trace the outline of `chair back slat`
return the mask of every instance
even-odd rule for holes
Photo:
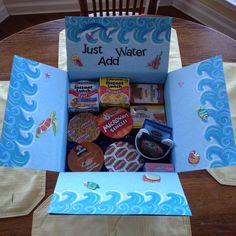
[[[116,0],[113,0],[112,3],[112,11],[114,17],[116,14]]]
[[[93,9],[93,13],[96,18],[97,15],[97,11],[96,4],[96,0],[92,0]]]
[[[88,14],[88,8],[87,1],[79,1],[80,5],[80,15],[83,16],[87,16]]]
[[[105,16],[114,15],[112,16],[121,15],[126,15],[133,14],[131,15],[140,14],[149,14],[147,13],[153,14],[153,12],[155,12],[157,4],[160,0],[131,0],[133,1],[128,0],[124,1],[125,0],[104,0],[106,1],[98,0],[92,0],[92,9],[88,9],[88,0],[78,0],[78,1],[80,5],[80,15],[83,16],[87,16],[92,12],[94,17],[99,16]]]
[[[100,16],[103,16],[103,7],[102,0],[99,0],[99,10]]]
[[[109,5],[109,0],[106,0],[106,16],[109,16],[109,8],[110,10]]]
[[[126,9],[125,14],[128,15],[129,13],[129,11],[130,1],[128,0],[126,2]]]
[[[144,0],[140,0],[139,9],[138,13],[141,15],[143,13],[144,5]]]
[[[119,0],[119,14],[121,17],[122,13],[122,7],[123,3],[122,5],[123,1],[121,0]]]
[[[136,10],[137,4],[137,0],[134,0],[132,12],[132,15],[135,15],[135,12],[138,12]]]

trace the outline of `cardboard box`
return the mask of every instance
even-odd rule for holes
[[[88,18],[84,17],[65,17],[67,42],[68,73],[52,67],[17,56],[14,57],[10,86],[0,146],[0,166],[7,166],[56,171],[61,171],[59,176],[52,201],[48,212],[55,214],[98,214],[192,215],[178,177],[177,172],[229,166],[236,164],[236,150],[226,90],[221,56],[217,56],[170,73],[166,72],[168,68],[171,18],[119,17]],[[173,138],[175,146],[172,152],[172,157],[176,172],[145,173],[141,172],[132,173],[92,172],[65,172],[67,134],[67,97],[69,80],[73,81],[78,78],[95,80],[102,76],[128,77],[132,83],[164,83],[166,117],[168,126],[173,127]]]

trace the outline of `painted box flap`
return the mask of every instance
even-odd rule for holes
[[[136,173],[132,172],[109,172],[109,181],[106,172],[85,172],[83,173],[75,172],[73,173],[60,173],[55,189],[54,193],[48,212],[54,214],[98,214],[147,215],[191,215],[191,212],[184,194],[177,173],[155,173],[151,174],[139,172]]]
[[[101,76],[126,77],[130,78],[132,82],[139,82],[152,83],[157,81],[162,82],[166,79],[168,68],[169,52],[171,28],[172,19],[167,17],[158,18],[148,17],[84,17],[65,17],[66,38],[67,60],[67,67],[70,80],[75,80],[80,78],[93,79]]]
[[[226,88],[224,77],[223,65],[221,56],[217,56],[207,60],[191,65],[179,70],[169,73],[165,86],[165,99],[168,124],[173,128],[173,137],[175,144],[172,154],[177,172],[229,166],[236,164],[236,150]]]
[[[65,163],[66,136],[64,131],[67,126],[67,86],[68,80],[67,73],[58,69],[33,61],[15,55],[13,62],[13,66],[11,75],[10,84],[2,133],[0,147],[0,165],[2,166],[30,168],[42,170],[63,171]]]

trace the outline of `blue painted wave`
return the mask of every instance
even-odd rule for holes
[[[27,164],[30,158],[30,152],[24,149],[33,142],[33,135],[30,129],[34,126],[34,121],[30,114],[36,110],[37,104],[32,97],[37,93],[38,89],[37,85],[33,81],[40,77],[40,71],[38,68],[39,63],[15,56],[12,71],[8,97],[5,114],[5,118],[3,126],[1,141],[0,146],[0,166],[14,166],[18,167],[23,166]]]
[[[166,41],[170,42],[171,26],[171,18],[138,18],[132,17],[120,18],[118,17],[114,18],[110,17],[92,18],[70,17],[66,17],[66,33],[68,39],[74,42],[79,42],[83,34],[88,42],[93,44],[98,42],[98,40],[103,42],[108,43],[112,41],[112,37],[117,37],[118,42],[122,44],[126,44],[133,40],[140,43],[144,43],[147,39],[148,34],[151,34],[152,41],[157,44],[160,44]],[[130,36],[130,32],[131,33],[133,37]]]
[[[175,215],[191,215],[191,213],[185,198],[184,196],[174,193],[170,193],[164,196],[155,192],[146,192],[145,195],[137,192],[131,192],[124,196],[120,193],[115,191],[110,191],[105,194],[107,200],[103,200],[100,194],[93,192],[88,192],[81,196],[76,194],[78,193],[71,191],[64,191],[61,196],[56,193],[54,193],[50,206],[49,212],[53,213],[70,214],[134,214],[146,214]]]
[[[205,77],[198,83],[198,90],[202,92],[200,100],[201,105],[209,107],[208,112],[209,118],[211,117],[216,123],[208,126],[205,132],[204,136],[207,141],[215,141],[216,144],[208,146],[206,153],[206,158],[211,161],[210,168],[222,167],[236,164],[236,150],[234,137],[227,94],[224,78],[224,73],[223,69],[222,60],[220,56],[218,56],[203,62],[198,66],[198,74]]]

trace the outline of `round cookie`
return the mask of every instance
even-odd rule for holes
[[[138,170],[143,166],[144,162],[142,158],[138,153],[133,145],[126,142],[120,141],[121,142],[116,142],[108,146],[108,147],[105,152],[104,157],[104,162],[106,167],[109,171],[116,172],[114,171],[121,172],[134,172]]]
[[[97,117],[91,113],[79,113],[79,114],[75,116],[69,121],[68,130],[68,139],[71,141],[79,143],[88,142],[92,142],[95,140],[96,140],[100,133],[100,130],[97,123]]]
[[[100,171],[103,165],[104,159],[104,155],[102,149],[97,145],[93,143],[90,143],[86,142],[88,143],[83,143],[78,145],[70,151],[70,152],[68,156],[68,165],[71,171],[78,172],[83,172]]]

